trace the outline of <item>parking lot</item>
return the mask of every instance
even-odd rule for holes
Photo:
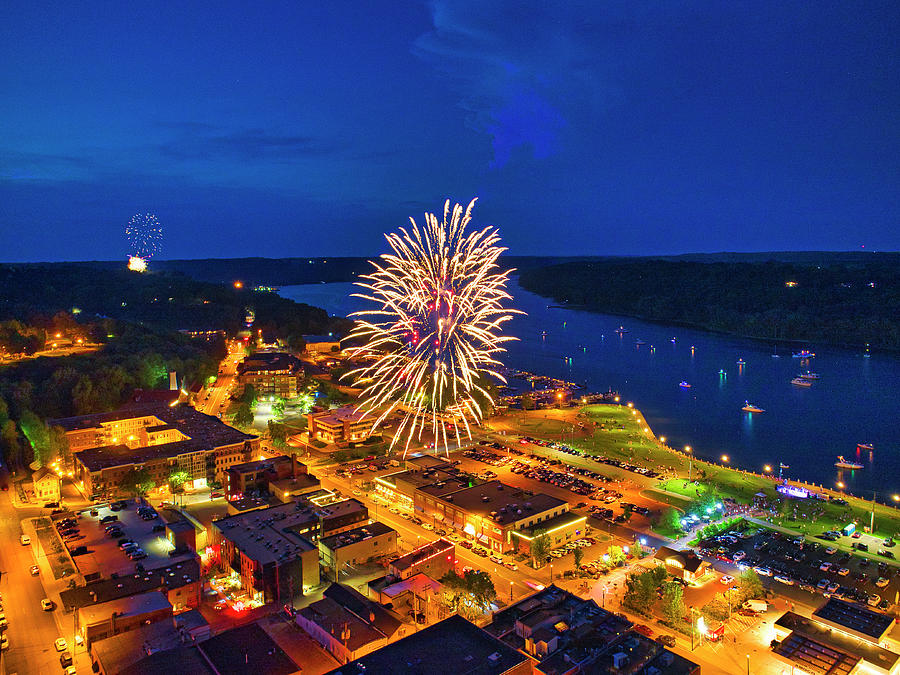
[[[73,558],[83,574],[94,570],[106,575],[114,573],[123,574],[133,573],[137,563],[149,568],[178,559],[168,556],[173,547],[165,537],[164,522],[158,515],[145,520],[139,515],[135,501],[128,501],[126,509],[114,510],[109,506],[98,507],[81,513],[78,522],[78,532],[83,538],[71,541],[68,545],[70,550],[83,545],[88,552]],[[119,546],[118,541],[123,539],[133,541],[143,552],[144,556],[138,555],[131,557]],[[114,523],[119,526],[112,534],[107,534],[105,527]]]
[[[815,595],[829,597],[833,596],[865,604],[885,611],[892,608],[900,588],[899,568],[887,559],[877,560],[838,550],[830,540],[818,538],[791,537],[772,530],[761,529],[751,536],[741,536],[734,531],[700,542],[700,553],[708,559],[726,564],[716,564],[717,568],[725,568],[731,573],[750,568],[756,570],[765,584],[782,594],[791,595],[795,593],[807,594],[807,600],[812,600]],[[847,536],[847,543],[856,541]]]

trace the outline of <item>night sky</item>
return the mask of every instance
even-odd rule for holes
[[[6,2],[0,10],[0,261],[125,258],[124,226],[135,212],[154,212],[164,227],[163,258],[266,256],[374,255],[386,249],[381,234],[428,210],[440,210],[446,197],[464,202],[478,195],[477,223],[497,225],[513,254],[646,254],[706,251],[900,249],[900,1],[592,2],[515,0],[328,2]]]

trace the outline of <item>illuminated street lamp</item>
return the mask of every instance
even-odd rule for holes
[[[660,443],[665,444],[666,440],[666,438],[665,436],[661,436],[659,439]]]
[[[513,581],[510,581],[510,584],[509,599],[511,603],[513,599]]]
[[[892,494],[892,499],[896,502],[900,502],[900,495],[896,494],[894,494],[893,496]]]
[[[768,465],[764,465],[764,472],[767,473],[771,473],[772,469],[772,467],[771,466],[767,464]]]
[[[689,484],[692,480],[692,449],[690,445],[686,445],[684,450],[689,456]]]
[[[721,461],[726,464],[729,463],[729,457],[727,454],[723,454],[721,457]]]

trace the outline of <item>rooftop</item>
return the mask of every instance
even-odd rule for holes
[[[483,484],[461,489],[442,497],[442,501],[451,503],[464,511],[491,518],[497,523],[507,524],[527,518],[533,515],[541,514],[554,508],[567,507],[567,501],[542,493],[532,493],[504,484],[496,479]]]
[[[439,539],[428,543],[414,550],[409,553],[394,560],[390,564],[392,568],[399,570],[404,570],[420,563],[425,560],[437,555],[454,550],[454,544],[447,540],[443,539]]]
[[[812,617],[841,626],[856,633],[861,634],[878,643],[886,633],[890,630],[894,623],[893,617],[870,609],[858,604],[849,602],[832,597],[822,606],[813,612]]]
[[[240,374],[273,371],[288,371],[295,372],[301,369],[301,363],[299,359],[285,352],[273,351],[264,351],[260,352],[256,352],[247,357],[238,366],[238,373]]]
[[[542,522],[531,527],[522,528],[515,534],[525,535],[526,538],[533,538],[536,531],[540,530],[545,532],[549,532],[571,525],[580,521],[586,521],[586,516],[573,512],[567,511],[548,520],[540,521]]]
[[[61,591],[61,600],[67,612],[82,607],[155,590],[177,588],[196,581],[200,578],[199,558],[193,557],[180,562],[134,574],[108,579]]]
[[[861,659],[839,649],[834,648],[795,632],[790,634],[774,649],[774,653],[784,658],[812,675],[849,675],[854,672]]]
[[[166,652],[182,645],[181,637],[173,622],[160,621],[145,625],[140,625],[132,630],[97,641],[92,645],[92,651],[106,673],[119,673],[147,658],[148,653]],[[173,670],[172,672],[184,672]]]
[[[844,654],[850,657],[836,662],[856,663],[860,659],[877,666],[887,672],[892,672],[900,657],[896,654],[871,643],[853,637],[815,619],[815,617],[807,618],[792,612],[787,612],[775,621],[775,626],[787,631],[793,631],[782,643],[784,650],[775,652],[793,661],[803,661],[814,653],[828,653],[824,650]],[[843,671],[822,671],[838,673]],[[815,673],[820,671],[809,671]]]
[[[240,627],[225,631],[201,643],[198,647],[212,664],[218,675],[244,675],[248,673],[258,673],[268,675],[288,675],[300,670],[294,662],[262,628],[254,622]]]
[[[144,593],[120,598],[99,604],[86,606],[79,609],[79,624],[87,626],[106,621],[114,614],[119,617],[126,616],[137,616],[151,612],[167,609],[171,610],[172,606],[163,593],[156,590]]]
[[[677,560],[683,568],[692,573],[697,571],[703,563],[702,559],[695,554],[693,550],[687,550],[679,551],[665,546],[661,546],[655,555],[655,559],[666,561],[665,560],[672,558]]]
[[[351,423],[363,421],[368,419],[374,421],[375,417],[370,411],[359,410],[354,406],[350,405],[319,413],[312,415],[318,424],[341,425],[345,422]]]
[[[423,596],[429,591],[436,592],[442,587],[441,583],[422,573],[418,573],[404,580],[391,584],[386,585],[379,590],[387,597],[392,599],[407,592],[411,592],[416,595]]]
[[[216,673],[203,656],[198,646],[194,645],[186,645],[159,652],[154,652],[138,661],[122,669],[108,672],[115,672],[119,675],[171,675],[175,673],[187,675],[215,675]]]
[[[332,671],[329,675],[359,675],[377,673],[390,673],[394,675],[432,675],[436,673],[452,673],[456,675],[492,675],[507,671],[530,658],[498,640],[457,614],[447,619],[375,651]]]
[[[291,466],[292,462],[292,457],[285,455],[280,455],[276,457],[250,461],[234,465],[228,468],[228,472],[247,473],[271,470],[273,471],[280,467],[284,469]],[[305,471],[305,465],[300,464],[304,467]]]
[[[397,533],[394,529],[378,521],[377,521],[343,532],[321,539],[319,544],[331,550],[335,550],[392,532]]]
[[[225,424],[216,417],[202,413],[186,405],[172,406],[155,404],[141,407],[128,408],[110,412],[51,420],[51,424],[60,426],[69,431],[82,429],[99,428],[102,424],[141,417],[154,417],[166,425],[176,429],[188,438],[182,440],[139,448],[131,449],[121,444],[86,449],[77,453],[76,458],[91,471],[98,471],[105,468],[149,461],[154,459],[174,457],[179,455],[212,450],[219,447],[238,444],[259,438],[255,435],[247,434]]]

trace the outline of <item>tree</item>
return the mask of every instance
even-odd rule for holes
[[[681,523],[681,513],[673,507],[668,507],[662,514],[659,521],[661,531],[665,533],[677,533],[684,532]]]
[[[626,556],[621,546],[613,545],[608,547],[608,553],[611,565],[618,567],[622,565],[626,560]]]
[[[272,442],[276,446],[281,447],[285,445],[288,434],[288,427],[284,424],[276,422],[270,419],[267,423],[269,435]]]
[[[184,483],[188,481],[191,478],[189,473],[181,469],[174,469],[169,475],[167,481],[172,492],[177,492],[182,490]]]
[[[273,404],[271,408],[272,414],[275,418],[280,418],[284,416],[285,410],[286,402],[284,398],[279,397]]]
[[[573,553],[574,561],[574,565],[576,569],[580,568],[583,560],[584,554],[583,548],[579,546],[580,547],[576,547]]]
[[[535,409],[535,402],[534,397],[530,394],[523,394],[521,398],[521,406],[524,411],[533,410]]]
[[[748,568],[741,573],[740,580],[740,586],[741,594],[744,599],[759,598],[764,595],[764,589],[758,573],[754,570]]]
[[[685,609],[683,592],[683,588],[681,584],[673,581],[666,585],[663,597],[663,613],[670,626],[676,626],[682,621],[685,613]]]
[[[248,427],[252,425],[254,420],[254,414],[249,403],[243,401],[238,408],[234,416],[234,424],[239,427]]]
[[[9,418],[0,429],[0,450],[5,458],[9,468],[14,469],[20,467],[22,463],[22,454],[18,434],[15,423]]]
[[[497,597],[496,590],[490,576],[487,572],[472,570],[467,570],[462,577],[451,571],[439,580],[444,586],[444,601],[451,610],[457,611],[466,618],[473,619],[486,611]]]
[[[50,462],[51,458],[51,449],[49,429],[43,421],[35,414],[30,410],[25,410],[20,417],[19,422],[20,429],[28,441],[33,451],[33,460],[42,466]]]
[[[246,384],[242,393],[240,400],[241,402],[251,406],[256,403],[257,399],[257,393],[254,385],[250,384]]]
[[[625,522],[629,522],[632,516],[632,504],[624,504],[623,507],[623,515]]]
[[[122,491],[140,496],[145,494],[155,487],[155,482],[146,469],[136,469],[132,468],[123,475],[119,483],[119,487]]]
[[[539,528],[534,531],[534,535],[530,545],[530,551],[532,558],[532,566],[538,568],[538,561],[542,566],[551,550],[551,540],[545,529]]]

